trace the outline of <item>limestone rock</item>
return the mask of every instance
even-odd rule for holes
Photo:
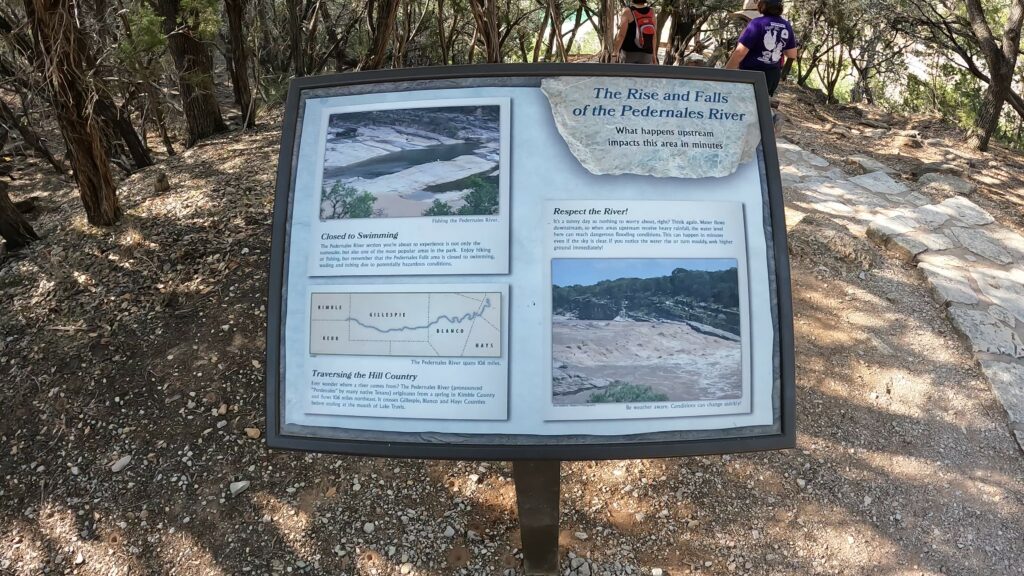
[[[895,217],[885,217],[879,218],[871,222],[867,229],[867,234],[869,238],[884,245],[892,237],[907,233],[915,229],[916,223],[912,222],[897,216]]]
[[[645,79],[645,88],[662,96],[657,100],[644,101],[595,97],[596,91],[603,90],[625,94],[636,86],[633,78],[599,77],[551,77],[542,79],[541,90],[547,97],[557,129],[571,152],[585,169],[594,174],[638,174],[665,177],[693,178],[726,176],[733,173],[740,165],[753,159],[761,138],[755,101],[749,85],[674,79]],[[692,143],[689,149],[657,146],[607,146],[608,140],[667,141]],[[682,113],[684,109],[703,112],[704,117],[687,119],[637,115],[622,110],[627,106],[641,114],[645,111]],[[728,100],[727,112],[733,116],[725,119],[713,118],[710,111],[724,107],[719,102]],[[592,113],[598,104],[614,111],[616,115],[595,117]],[[619,134],[616,128],[624,127],[638,129],[638,134]],[[694,143],[721,144],[721,149],[693,147]],[[652,131],[674,130],[672,135],[642,134],[643,130]],[[665,100],[665,94],[685,96],[685,100]],[[573,114],[587,109],[591,114]],[[684,131],[691,135],[678,135]]]
[[[960,331],[966,335],[971,344],[974,351],[1008,355],[1017,358],[1024,357],[1024,343],[1010,328],[994,319],[985,312],[972,309],[956,304],[949,308],[949,314],[953,323]]]
[[[974,268],[971,272],[981,291],[992,303],[1008,311],[1024,324],[1024,270],[1016,267],[1008,271],[989,268]],[[1012,327],[1014,322],[1010,321],[1006,323]]]
[[[1009,416],[1010,425],[1020,429],[1020,425],[1024,423],[1024,367],[1019,363],[998,362],[994,361],[982,361],[981,366],[994,392]],[[1019,434],[1018,440],[1024,440]]]
[[[850,178],[850,181],[862,186],[875,193],[893,195],[906,193],[908,189],[906,185],[893,179],[890,175],[884,172],[878,171]]]
[[[1014,260],[1009,252],[1001,246],[998,240],[991,237],[987,230],[978,228],[952,227],[949,231],[953,238],[970,251],[989,260],[1002,264],[1009,264]]]
[[[912,169],[912,173],[914,177],[919,179],[931,174],[948,174],[957,175],[962,174],[963,170],[954,164],[943,162],[927,162],[919,165]]]
[[[947,197],[968,195],[976,192],[977,186],[973,183],[958,177],[949,174],[937,173],[931,173],[921,176],[918,180],[922,191],[928,193],[932,193],[940,196]]]
[[[230,483],[229,488],[230,493],[233,497],[237,496],[249,488],[251,483],[247,480],[243,480]]]
[[[946,211],[935,205],[928,205],[912,210],[907,210],[901,216],[906,220],[916,224],[915,228],[923,227],[932,230],[940,226],[950,219],[950,214]]]
[[[884,172],[892,174],[897,172],[896,170],[870,157],[862,155],[855,155],[846,159],[847,164],[859,167],[862,174],[873,172]]]
[[[979,226],[989,224],[994,222],[994,218],[986,211],[967,199],[959,196],[942,201],[939,205],[953,217],[966,224],[972,226]]]
[[[979,298],[971,286],[968,275],[961,269],[949,267],[942,267],[927,263],[920,263],[919,267],[925,275],[932,287],[936,301],[940,304],[954,303],[975,304],[979,302]]]

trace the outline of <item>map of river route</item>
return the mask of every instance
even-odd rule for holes
[[[378,293],[312,293],[310,316],[310,355],[481,357],[501,357],[501,292],[469,293],[460,292],[444,293]]]

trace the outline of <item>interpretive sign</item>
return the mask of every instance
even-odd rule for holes
[[[768,97],[762,75],[720,70],[617,65],[507,65],[385,71],[296,79],[289,92],[278,175],[268,319],[267,440],[271,447],[402,457],[517,459],[589,459],[686,455],[782,448],[794,445],[794,372],[789,282],[781,190]]]

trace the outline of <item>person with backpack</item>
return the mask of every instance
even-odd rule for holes
[[[782,17],[783,7],[783,0],[758,0],[757,11],[762,15],[751,20],[740,36],[738,43],[725,67],[727,69],[736,69],[762,71],[765,75],[770,95],[774,95],[781,78],[781,72],[787,59],[796,59],[798,51],[798,43],[790,22]]]
[[[619,19],[620,24],[615,42],[615,49],[613,53],[618,62],[627,63],[650,64],[659,64],[657,56],[657,19],[654,9],[647,5],[647,0],[631,0],[630,5],[622,9]]]

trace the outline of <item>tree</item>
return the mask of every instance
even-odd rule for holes
[[[36,66],[45,80],[58,124],[67,144],[75,177],[89,223],[97,225],[112,225],[119,220],[122,213],[115,194],[115,187],[110,171],[109,160],[98,123],[92,114],[96,91],[90,84],[89,72],[95,68],[95,61],[89,49],[84,32],[79,26],[68,0],[24,0],[26,14],[31,25]]]
[[[380,68],[384,61],[388,47],[393,35],[400,2],[396,0],[369,0],[367,4],[366,21],[371,45],[359,64],[359,70],[367,70]]]
[[[321,204],[321,219],[368,218],[375,215],[374,206],[376,199],[370,192],[361,192],[349,186],[336,182],[331,188],[324,191]]]
[[[973,76],[987,85],[975,118],[969,143],[984,152],[997,128],[1003,106],[1006,102],[1024,119],[1024,98],[1013,89],[1013,74],[1019,55],[1022,26],[1024,22],[1024,0],[1012,0],[1005,5],[1005,15],[994,7],[987,8],[978,0],[973,0],[963,3],[952,0],[902,0],[905,4],[896,22],[902,31],[925,43],[951,63],[964,68]],[[1001,39],[997,39],[991,24],[998,21],[1000,16],[1005,17]]]
[[[1004,102],[1008,99],[1020,50],[1021,33],[1024,22],[1024,0],[1012,0],[1004,27],[1001,42],[997,40],[989,24],[986,12],[980,0],[965,0],[970,23],[988,67],[991,79],[986,90],[969,142],[980,151],[987,151],[990,139],[997,129]]]
[[[8,250],[16,250],[39,238],[29,223],[8,196],[6,182],[0,182],[0,237],[6,241]],[[5,145],[9,135],[8,130],[0,126],[0,150]]]
[[[208,15],[202,9],[211,9],[197,0],[188,2],[183,10],[181,0],[155,0],[155,11],[163,17],[163,30],[167,37],[168,48],[175,65],[187,130],[186,147],[191,147],[199,140],[227,130],[214,92],[213,63],[211,55],[203,40],[204,24],[208,24]]]
[[[249,0],[224,0],[228,24],[231,59],[231,78],[236,99],[240,107],[244,125],[249,128],[255,125],[255,111],[253,105],[252,90],[249,83],[249,56],[244,35],[244,16]]]

